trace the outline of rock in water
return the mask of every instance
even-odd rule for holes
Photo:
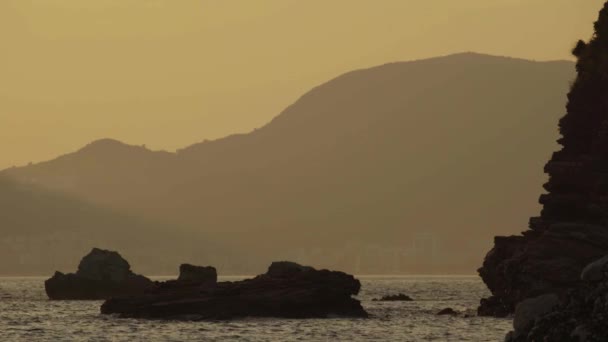
[[[53,277],[45,281],[45,289],[49,298],[55,300],[102,300],[117,296],[139,294],[153,287],[153,282],[144,276],[135,274],[131,271],[129,263],[116,252],[94,248],[89,254],[82,259],[75,274],[64,274],[60,272],[56,272]]]
[[[478,311],[479,315],[491,315],[504,316],[512,313],[517,303],[525,299],[553,292],[562,298],[571,289],[581,285],[581,271],[588,263],[601,257],[608,251],[608,101],[608,64],[605,59],[608,54],[608,2],[601,11],[599,19],[595,24],[595,34],[588,44],[580,41],[572,53],[578,58],[577,67],[578,77],[572,85],[568,98],[567,113],[559,122],[561,151],[555,152],[544,168],[550,179],[544,186],[548,193],[541,196],[539,202],[544,206],[540,216],[530,219],[529,229],[520,236],[496,237],[494,248],[487,254],[479,273],[492,293],[492,297],[482,301]],[[584,276],[597,277],[596,272]]]
[[[210,266],[208,267],[195,266],[188,264],[181,264],[180,267],[178,281],[183,281],[200,283],[207,284],[213,284],[217,283],[217,272],[215,268]]]
[[[252,317],[317,318],[324,318],[334,316],[357,317],[368,317],[359,301],[353,298],[360,290],[360,282],[352,276],[341,272],[325,270],[316,270],[310,267],[304,267],[294,263],[272,263],[267,273],[251,279],[233,282],[219,282],[214,286],[202,286],[193,292],[190,286],[184,285],[180,287],[178,282],[173,282],[171,287],[159,287],[142,295],[107,300],[101,307],[102,314],[118,314],[122,317],[162,319],[218,320]]]
[[[454,316],[458,315],[458,312],[451,308],[445,308],[441,310],[437,313],[437,315],[441,315]]]
[[[400,293],[401,294],[393,295],[386,295],[378,299],[379,298],[374,298],[373,301],[413,301],[413,300],[410,296]]]

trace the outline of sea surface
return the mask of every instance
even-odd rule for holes
[[[502,341],[512,325],[510,319],[483,318],[474,316],[478,300],[489,293],[478,277],[452,276],[372,276],[360,277],[362,288],[359,298],[372,317],[368,319],[348,319],[342,318],[295,320],[287,319],[245,319],[227,322],[170,322],[129,319],[123,319],[99,314],[100,301],[48,301],[44,291],[43,278],[0,278],[0,341],[208,341],[446,341]],[[373,297],[404,292],[414,298],[414,302],[372,302]],[[436,316],[437,311],[449,307],[464,313],[459,316]],[[237,277],[220,277],[220,280],[237,280]]]

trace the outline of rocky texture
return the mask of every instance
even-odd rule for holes
[[[493,297],[482,300],[478,311],[479,315],[506,316],[513,313],[516,304],[522,300],[548,293],[554,293],[560,296],[579,284],[581,270],[590,262],[602,256],[608,249],[608,228],[599,225],[579,224],[554,224],[541,232],[531,231],[525,232],[524,236],[510,237],[497,237],[492,251],[486,256],[483,267],[478,271],[492,292]]]
[[[544,186],[548,193],[541,195],[539,202],[544,206],[541,215],[530,220],[529,229],[520,236],[496,237],[494,247],[487,255],[479,272],[494,296],[481,302],[478,314],[503,316],[513,312],[516,304],[524,299],[550,293],[563,297],[572,289],[581,285],[580,274],[583,267],[602,256],[608,251],[608,101],[608,63],[605,58],[608,54],[608,4],[606,4],[595,26],[595,34],[589,43],[580,41],[572,53],[578,58],[577,67],[578,77],[572,85],[568,98],[567,113],[559,122],[561,151],[555,152],[544,168],[550,179]]]
[[[517,304],[513,322],[514,331],[518,334],[536,322],[536,320],[554,309],[561,302],[556,294],[546,294],[533,298],[529,298]]]
[[[180,275],[179,273],[178,281],[196,282],[206,284],[213,284],[217,283],[217,272],[215,268],[210,266],[206,267],[199,266],[195,266],[188,264],[181,264],[180,267]]]
[[[360,291],[360,282],[352,276],[341,272],[325,270],[318,270],[293,263],[281,262],[272,264],[267,272],[252,279],[233,282],[219,282],[214,286],[204,286],[196,288],[180,286],[178,282],[173,282],[170,286],[160,287],[143,295],[110,299],[101,306],[102,314],[118,314],[122,317],[161,319],[214,320],[232,319],[244,317],[324,318],[333,316],[368,317],[359,301],[351,297]]]
[[[591,342],[608,341],[608,286],[608,277],[602,273],[602,277],[598,282],[595,277],[592,282],[586,282],[562,296],[562,300],[558,303],[557,296],[547,295],[538,298],[526,300],[518,304],[514,319],[514,331],[508,334],[506,342],[544,341],[551,342],[555,341],[564,342]],[[597,268],[598,262],[588,265],[592,268]],[[605,264],[604,258],[601,263]]]
[[[400,293],[401,294],[393,295],[387,295],[380,298],[374,298],[373,301],[413,301],[413,299],[407,295]]]
[[[154,286],[152,281],[143,276],[135,274],[131,271],[129,263],[116,252],[94,248],[91,252],[82,259],[76,273],[64,274],[60,272],[56,272],[53,277],[45,281],[45,289],[49,299],[60,300],[100,300],[118,296],[140,294]]]

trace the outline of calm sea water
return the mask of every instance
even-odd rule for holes
[[[487,295],[487,291],[478,277],[436,277],[409,276],[405,277],[359,277],[363,285],[359,298],[372,317],[368,319],[347,319],[335,318],[323,320],[245,319],[228,322],[166,322],[115,318],[98,314],[101,302],[61,301],[49,301],[44,293],[43,278],[0,278],[0,341],[327,341],[502,341],[505,334],[511,329],[511,321],[507,319],[481,318],[473,316],[480,297]],[[406,293],[414,298],[415,302],[372,302],[371,298],[400,292]],[[463,317],[437,316],[436,312],[446,307],[465,312],[474,317]],[[222,277],[226,280],[236,280],[232,277]]]

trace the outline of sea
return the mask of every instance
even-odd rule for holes
[[[480,299],[488,294],[488,290],[477,276],[361,276],[362,290],[358,297],[371,317],[366,319],[331,318],[327,319],[303,319],[249,318],[222,322],[188,322],[124,319],[100,314],[101,301],[49,301],[44,291],[44,278],[0,278],[0,341],[196,341],[429,341],[503,341],[507,332],[512,329],[512,321],[508,319],[477,317],[475,311]],[[413,302],[378,302],[371,299],[385,295],[403,293],[413,297]],[[436,312],[449,307],[462,313],[457,316],[437,316]],[[244,277],[220,277],[220,280],[238,280]]]

